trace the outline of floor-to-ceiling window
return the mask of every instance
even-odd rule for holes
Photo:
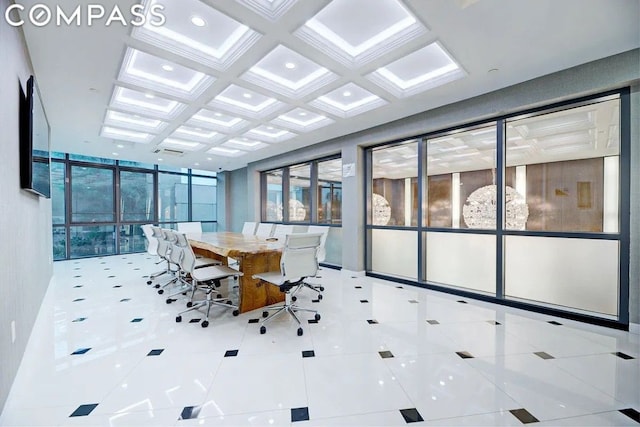
[[[464,293],[471,293],[512,303],[544,307],[586,316],[625,322],[628,315],[628,243],[625,238],[629,231],[623,215],[628,209],[628,192],[621,191],[621,187],[628,184],[628,150],[625,158],[623,141],[628,141],[628,126],[620,119],[628,114],[628,92],[619,92],[587,98],[422,136],[414,140],[394,142],[367,150],[367,271],[371,274],[412,280],[419,284]]]
[[[307,226],[317,226],[328,227],[328,236],[325,244],[326,254],[325,263],[339,266],[342,262],[342,232],[341,228],[342,188],[342,163],[340,158],[330,157],[261,172],[261,221],[266,222],[290,224],[296,225],[298,231]],[[288,206],[286,212],[283,206]]]
[[[217,231],[217,188],[216,174],[212,172],[171,167],[59,153],[53,153],[51,166],[52,188],[53,253],[55,260],[145,251],[146,245],[141,226],[148,223],[159,224],[164,227],[175,228],[177,222],[200,221],[204,231]]]

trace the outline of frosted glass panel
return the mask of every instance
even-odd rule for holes
[[[514,297],[615,316],[618,312],[618,269],[619,241],[519,236],[507,236],[505,243],[505,296]]]
[[[338,227],[330,227],[326,242],[325,243],[326,256],[325,261],[327,263],[340,266],[342,265],[342,229]]]
[[[495,294],[496,280],[495,274],[496,266],[496,235],[464,234],[428,232],[427,237],[426,261],[427,271],[427,281]]]
[[[417,231],[372,229],[372,269],[374,272],[417,279],[418,261],[417,250],[418,244],[417,235]]]

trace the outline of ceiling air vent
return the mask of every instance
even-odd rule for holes
[[[184,152],[179,150],[163,148],[161,149],[155,149],[152,153],[158,154],[174,156],[183,156]]]

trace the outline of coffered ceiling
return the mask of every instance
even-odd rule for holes
[[[24,25],[24,33],[51,127],[53,149],[58,151],[210,170],[233,170],[260,159],[341,136],[640,46],[639,0],[521,0],[447,0],[145,0],[145,10],[154,5],[164,5],[165,25],[123,26],[118,21],[106,27],[105,19],[93,21],[93,25]],[[27,9],[37,2],[71,12],[80,2],[70,0],[21,2]],[[109,13],[117,4],[126,17],[135,1],[100,1]]]

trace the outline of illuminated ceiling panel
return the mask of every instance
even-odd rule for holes
[[[355,116],[387,104],[387,101],[353,83],[349,83],[324,95],[309,103],[311,105],[335,115],[344,118]]]

